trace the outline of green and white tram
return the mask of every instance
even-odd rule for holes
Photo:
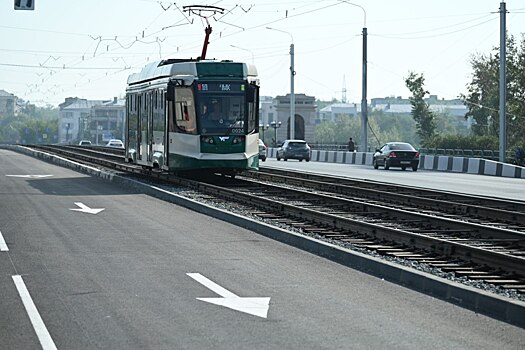
[[[258,168],[259,84],[255,67],[249,64],[226,61],[183,59],[170,59],[146,65],[140,73],[129,75],[126,93],[127,115],[127,138],[125,142],[127,161],[146,167],[157,168],[173,172],[204,169],[210,171],[233,175],[242,170]]]

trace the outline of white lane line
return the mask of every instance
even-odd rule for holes
[[[2,235],[1,230],[0,232],[0,251],[9,251],[8,247]]]
[[[57,349],[34,303],[23,281],[22,276],[18,275],[13,275],[12,277],[19,294],[32,324],[34,328],[43,350],[55,350]]]

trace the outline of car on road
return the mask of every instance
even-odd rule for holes
[[[266,160],[267,156],[267,147],[261,139],[258,140],[259,152],[259,160],[260,158],[263,162]]]
[[[81,140],[79,143],[80,146],[90,146],[92,144],[90,140]]]
[[[411,167],[413,171],[417,171],[419,164],[419,153],[411,144],[403,142],[388,142],[379,149],[376,149],[373,158],[373,168],[378,170],[379,166],[384,166],[385,171],[392,167],[399,167],[403,170],[409,167]]]
[[[290,139],[292,140],[285,140],[277,150],[276,157],[278,161],[282,158],[285,162],[289,159],[296,159],[300,161],[305,160],[308,162],[310,161],[311,151],[310,153],[310,148],[306,141],[300,140]]]
[[[123,150],[124,146],[124,145],[122,141],[118,139],[110,139],[106,145],[106,147],[122,148]]]

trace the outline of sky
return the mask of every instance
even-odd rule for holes
[[[471,59],[474,55],[489,54],[499,45],[500,27],[499,14],[500,0],[314,0],[235,0],[209,1],[189,0],[173,2],[149,0],[35,0],[35,11],[14,11],[13,0],[1,0],[0,5],[0,89],[40,106],[61,104],[67,96],[103,101],[125,96],[127,77],[149,63],[168,58],[195,58],[201,54],[206,20],[195,12],[189,12],[185,6],[196,5],[216,6],[224,12],[201,11],[201,16],[207,16],[212,29],[206,58],[240,61],[256,64],[260,80],[261,96],[275,96],[290,93],[290,45],[294,43],[294,91],[325,100],[342,100],[346,93],[346,102],[359,104],[362,98],[362,71],[363,27],[367,27],[367,99],[393,96],[410,97],[403,79],[412,71],[425,76],[425,88],[432,94],[445,99],[453,99],[465,92],[472,75]],[[525,0],[507,0],[507,32],[519,39],[525,31]]]

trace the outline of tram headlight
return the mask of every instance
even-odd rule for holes
[[[207,136],[202,136],[201,138],[201,142],[209,144],[213,144],[215,143],[213,137]]]
[[[234,144],[239,144],[244,142],[244,137],[240,136],[238,136],[234,138],[232,142]]]

